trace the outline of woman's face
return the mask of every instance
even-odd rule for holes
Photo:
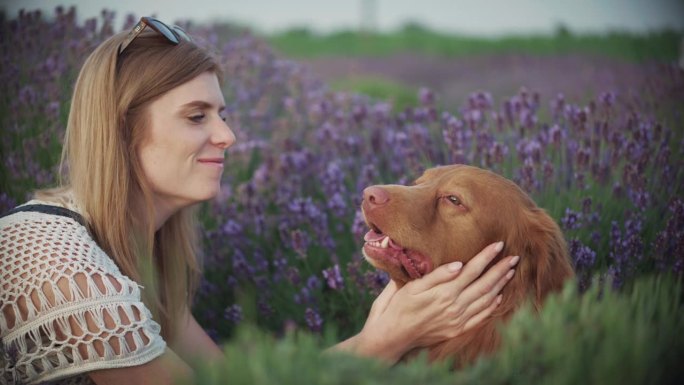
[[[206,72],[164,94],[149,105],[145,138],[138,152],[144,174],[152,190],[154,202],[157,209],[170,213],[183,207],[215,197],[219,193],[221,176],[223,171],[225,150],[235,142],[235,136],[223,119],[221,114],[225,104],[217,77],[214,73]]]

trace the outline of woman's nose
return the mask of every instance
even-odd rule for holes
[[[236,137],[234,133],[227,123],[222,120],[220,120],[218,124],[216,124],[213,130],[211,139],[212,143],[224,149],[229,147],[235,143]]]

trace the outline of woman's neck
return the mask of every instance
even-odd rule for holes
[[[137,216],[137,218],[142,226],[153,226],[154,232],[157,232],[166,222],[171,216],[181,209],[177,206],[168,201],[153,196],[151,202],[151,211],[149,205],[141,195],[139,198],[134,201],[134,212]]]

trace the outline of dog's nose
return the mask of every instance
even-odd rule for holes
[[[376,186],[373,186],[365,188],[363,194],[364,198],[369,204],[374,205],[382,205],[388,202],[390,198],[388,192],[384,189],[380,187]]]

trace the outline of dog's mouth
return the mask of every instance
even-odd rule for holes
[[[363,253],[368,258],[379,262],[389,267],[393,267],[398,268],[407,280],[418,279],[432,270],[432,261],[426,256],[416,251],[404,247],[394,240],[388,235],[383,233],[376,225],[369,223],[371,229],[365,234],[364,239]]]

